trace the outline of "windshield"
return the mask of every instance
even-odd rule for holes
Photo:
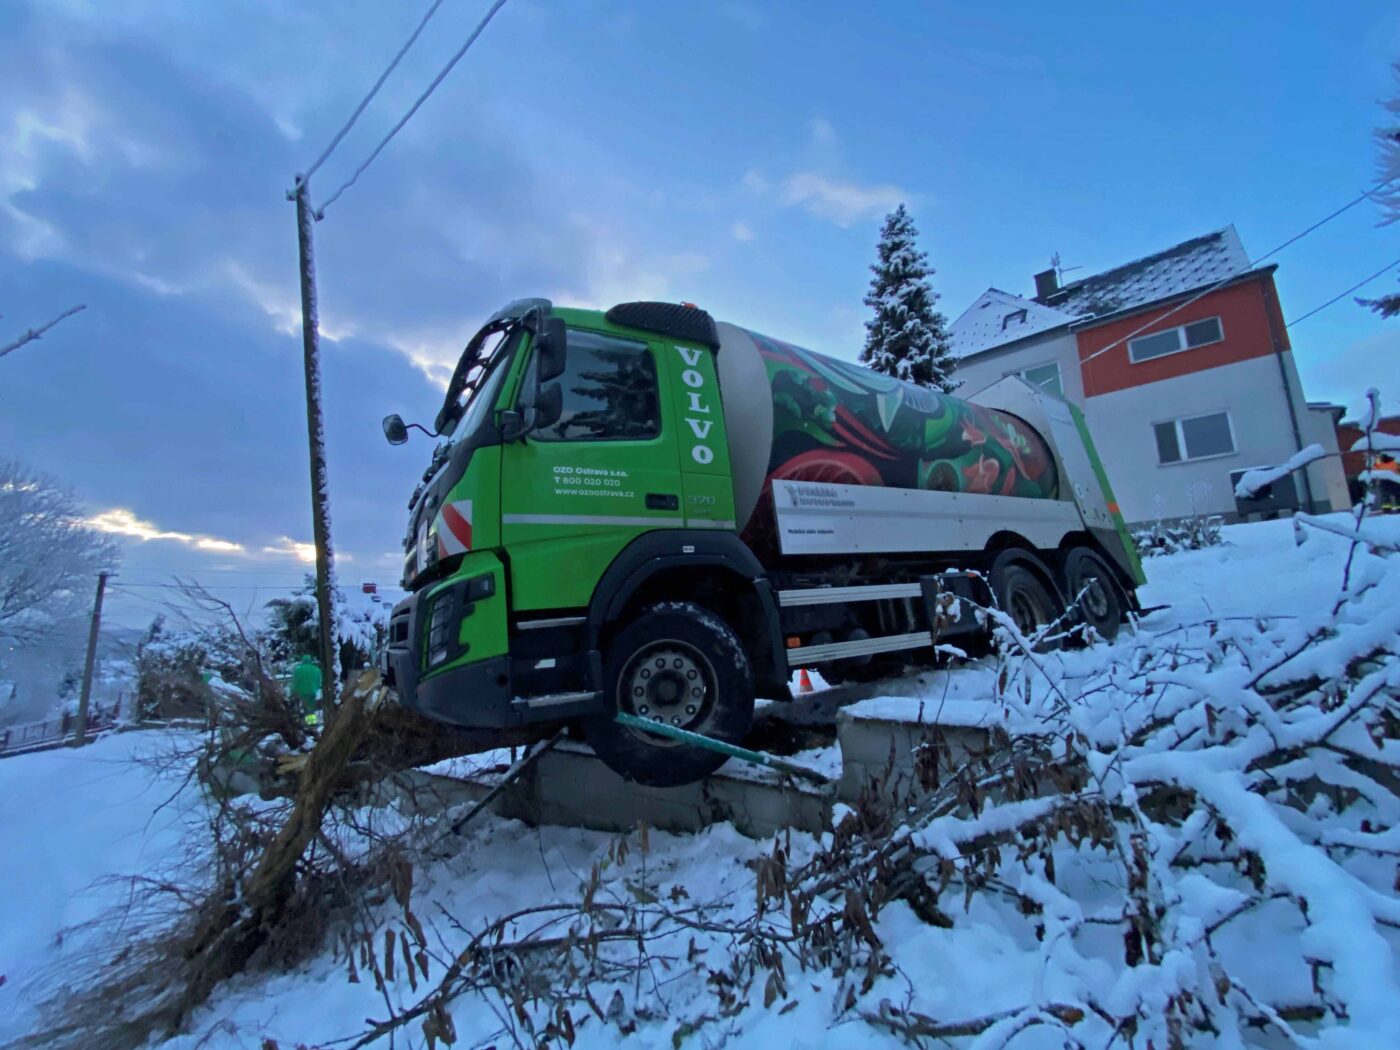
[[[459,409],[460,414],[456,420],[448,423],[441,432],[441,436],[452,439],[474,433],[483,418],[494,404],[507,371],[506,364],[514,347],[519,341],[518,334],[521,330],[517,328],[500,336],[494,348],[482,355],[484,363],[467,376],[465,393],[467,400]]]

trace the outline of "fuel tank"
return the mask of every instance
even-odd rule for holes
[[[772,483],[776,480],[1010,496],[1042,500],[1059,498],[1059,481],[1053,455],[1045,438],[1019,417],[912,384],[727,323],[720,323],[717,362],[732,464],[738,521],[751,543],[772,527]]]

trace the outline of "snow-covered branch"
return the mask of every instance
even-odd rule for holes
[[[1265,468],[1258,468],[1247,471],[1242,475],[1235,487],[1235,495],[1241,499],[1252,499],[1258,492],[1274,482],[1323,458],[1328,455],[1320,444],[1312,444],[1299,451],[1282,465]]]
[[[40,339],[45,333],[65,319],[85,309],[85,303],[70,308],[40,327],[28,330],[13,342],[0,347],[0,359],[28,343]]]

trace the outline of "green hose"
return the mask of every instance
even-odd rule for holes
[[[751,750],[671,725],[619,712],[615,720],[628,728],[667,737],[680,742],[703,748],[757,765],[773,769],[822,785],[830,784],[831,778],[817,772],[764,753]]]

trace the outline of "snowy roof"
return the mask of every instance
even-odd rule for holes
[[[1115,313],[1204,287],[1249,270],[1249,260],[1233,224],[1224,228],[1092,276],[1068,284],[1047,295],[1028,300],[991,287],[956,320],[951,329],[953,354],[962,359],[1072,322]]]
[[[1235,228],[1230,226],[1184,242],[1162,251],[1069,284],[1036,300],[1061,311],[1081,317],[1105,315],[1194,290],[1245,271],[1250,264]]]
[[[952,353],[960,359],[998,346],[1068,324],[1074,319],[1072,315],[994,288],[988,288],[950,327]]]

